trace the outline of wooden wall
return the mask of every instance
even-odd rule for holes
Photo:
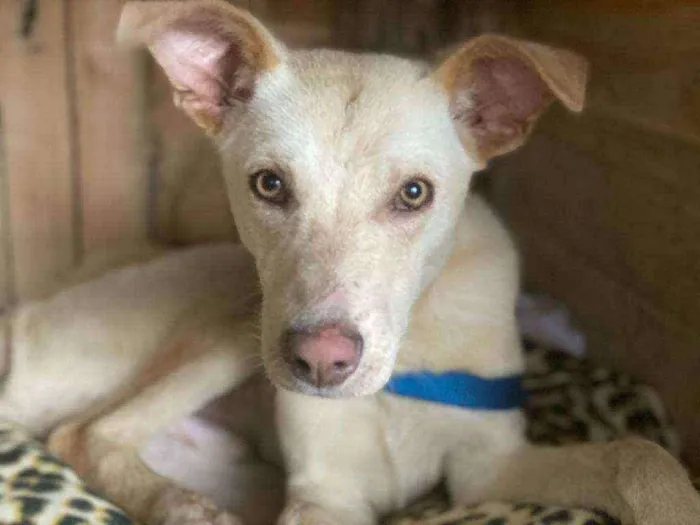
[[[587,2],[530,0],[519,3],[517,25],[506,28],[512,33],[577,50],[589,58],[592,65],[587,107],[582,116],[570,116],[559,107],[547,115],[532,141],[520,151],[494,165],[490,175],[499,202],[522,246],[527,284],[535,289],[543,290],[568,304],[589,335],[591,353],[599,360],[630,373],[658,387],[679,426],[688,461],[700,473],[700,331],[700,5],[693,1],[628,1],[592,0]]]
[[[2,148],[0,171],[0,306],[40,295],[87,253],[115,243],[146,237],[148,229],[147,210],[147,174],[142,145],[142,94],[135,88],[137,75],[135,57],[120,52],[110,43],[121,2],[112,0],[90,1],[68,0],[31,2],[3,1],[0,5],[0,144]]]

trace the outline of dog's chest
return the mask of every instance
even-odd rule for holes
[[[450,452],[457,446],[467,447],[485,431],[481,415],[473,411],[408,399],[385,393],[361,398],[338,400],[321,399],[280,392],[277,403],[277,424],[292,487],[298,479],[301,484],[316,478],[332,479],[338,491],[346,491],[349,485],[360,488],[376,509],[382,512],[400,507],[428,491],[438,483],[444,475]],[[326,475],[334,471],[354,474],[350,480]]]
[[[462,426],[458,421],[451,427],[445,424],[450,418],[449,410],[432,404],[400,398],[387,394],[380,394],[375,397],[379,410],[379,416],[377,422],[385,449],[386,460],[393,483],[394,492],[390,508],[403,507],[415,498],[425,493],[438,483],[444,474],[444,461],[453,440],[452,433]]]

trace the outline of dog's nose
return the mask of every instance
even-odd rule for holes
[[[286,334],[283,351],[285,359],[289,365],[294,376],[300,380],[317,387],[339,386],[357,369],[361,358],[363,345],[363,338],[356,329],[344,326],[334,325],[325,325],[311,331],[291,330]]]

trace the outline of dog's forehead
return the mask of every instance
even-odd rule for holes
[[[289,151],[298,161],[306,157],[318,161],[322,157],[332,156],[334,161],[346,166],[355,163],[390,162],[393,158],[409,163],[414,158],[434,156],[435,150],[443,146],[446,132],[452,132],[446,95],[431,77],[431,69],[425,64],[387,55],[355,54],[325,50],[299,52],[293,53],[288,63],[287,80],[280,89],[273,91],[259,109],[266,116],[257,123],[263,127],[262,133],[278,141],[285,141],[287,147],[276,149]]]
[[[389,55],[359,54],[325,50],[296,52],[288,63],[299,88],[297,94],[309,104],[322,104],[326,114],[334,113],[336,117],[344,117],[352,112],[373,111],[375,118],[385,116],[390,113],[408,109],[417,103],[416,94],[424,94],[428,86],[435,86],[430,81],[430,69],[426,64]]]

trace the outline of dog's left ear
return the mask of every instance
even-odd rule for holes
[[[123,44],[133,46],[146,46],[163,69],[175,90],[175,102],[202,128],[210,135],[216,135],[221,128],[227,113],[231,108],[248,102],[253,96],[260,77],[266,72],[272,71],[281,63],[285,54],[284,46],[271,36],[267,30],[249,13],[222,0],[202,0],[172,1],[130,1],[124,5],[116,37]]]
[[[483,35],[469,41],[445,60],[435,73],[436,80],[443,85],[449,96],[452,115],[463,143],[468,151],[474,152],[481,162],[513,150],[523,144],[539,116],[554,98],[558,99],[571,111],[579,112],[583,109],[587,71],[587,60],[571,52],[497,35]]]

